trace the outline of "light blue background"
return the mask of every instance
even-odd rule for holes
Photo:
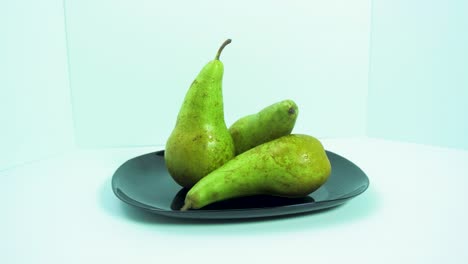
[[[372,6],[372,16],[369,83],[368,136],[380,137],[419,143],[424,143],[457,148],[468,149],[468,1],[458,0],[405,1],[401,0],[374,0]]]
[[[74,140],[69,88],[64,20],[62,1],[56,0],[38,1],[28,0],[18,1],[0,1],[0,125],[0,170],[26,162],[40,159],[65,152],[74,146]]]
[[[369,24],[369,4],[368,0],[314,2],[298,1],[216,1],[139,1],[83,0],[66,2],[71,78],[76,127],[76,138],[81,147],[164,144],[175,123],[175,119],[187,89],[202,67],[215,56],[217,49],[226,38],[232,38],[233,42],[224,51],[221,58],[225,65],[224,92],[226,121],[229,125],[242,116],[256,112],[268,105],[287,98],[295,100],[301,109],[296,131],[329,137],[365,134]]]
[[[267,105],[286,98],[295,99],[301,110],[294,132],[307,133],[321,138],[368,136],[464,149],[468,149],[468,105],[467,7],[465,1],[412,1],[366,0],[313,2],[301,1],[203,1],[180,3],[144,0],[130,1],[88,0],[78,1],[44,0],[40,4],[30,0],[0,2],[0,71],[0,114],[2,129],[0,160],[0,170],[26,162],[71,150],[76,147],[162,145],[171,131],[182,100],[191,82],[203,65],[213,58],[219,45],[228,37],[234,40],[221,57],[225,65],[224,91],[226,118],[228,125],[241,116],[255,112]]]

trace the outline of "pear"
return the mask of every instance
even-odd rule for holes
[[[312,136],[296,134],[290,134],[257,146],[237,156],[202,179],[190,189],[185,198],[184,205],[180,210],[198,209],[215,202],[237,197],[257,195],[268,195],[284,197],[304,197],[316,190],[325,183],[331,173],[331,165],[324,148],[320,141]]]
[[[291,133],[294,127],[298,114],[298,108],[296,104],[293,100],[284,100],[266,107],[257,113],[249,115],[239,119],[230,126],[229,131],[233,139],[236,150],[236,155],[244,152],[249,149],[261,144]]]
[[[232,138],[225,123],[222,90],[222,82],[224,71],[224,65],[219,59],[222,51],[227,44],[231,43],[230,38],[222,44],[217,53],[215,59],[206,64],[192,83],[185,97],[177,118],[175,126],[166,143],[165,150],[165,162],[169,173],[178,184],[184,187],[190,188],[203,177],[224,164],[235,156],[235,150]]]

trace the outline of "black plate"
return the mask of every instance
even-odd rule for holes
[[[121,165],[114,174],[112,180],[112,189],[116,196],[123,202],[154,213],[167,216],[183,218],[210,219],[226,219],[274,216],[314,211],[339,205],[360,194],[368,188],[369,182],[368,178],[362,170],[350,161],[343,157],[327,150],[327,154],[332,166],[332,173],[326,183],[308,196],[303,198],[284,198],[262,195],[232,199],[216,203],[197,210],[180,211],[186,194],[188,190],[179,186],[168,173],[164,161],[164,151],[158,151],[133,158]]]

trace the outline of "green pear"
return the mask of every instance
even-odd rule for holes
[[[222,82],[224,70],[224,65],[219,59],[221,53],[224,47],[232,41],[228,38],[219,49],[214,60],[207,63],[192,83],[185,97],[177,118],[175,126],[166,143],[165,152],[165,161],[168,171],[175,181],[180,185],[188,188],[192,186],[202,178],[228,161],[235,156],[235,150],[232,138],[225,123],[222,90]]]
[[[233,139],[236,150],[236,155],[244,152],[256,146],[291,133],[294,127],[298,114],[298,108],[295,102],[291,100],[284,100],[266,107],[255,114],[249,115],[241,118],[232,124],[229,130]]]
[[[331,165],[324,148],[320,141],[312,136],[296,134],[290,134],[257,146],[237,156],[202,179],[190,189],[185,198],[184,205],[180,210],[198,209],[215,202],[237,197],[257,195],[268,195],[284,197],[304,197],[316,190],[325,183],[331,173]]]

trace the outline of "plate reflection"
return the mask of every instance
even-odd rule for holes
[[[300,204],[311,203],[315,202],[313,198],[309,196],[297,198],[290,198],[280,197],[265,195],[254,195],[256,196],[251,196],[235,198],[222,201],[211,204],[204,207],[198,210],[215,210],[238,209],[249,209],[256,208],[277,207]],[[184,203],[185,197],[189,189],[183,188],[178,191],[173,200],[171,204],[171,210],[180,210]]]

